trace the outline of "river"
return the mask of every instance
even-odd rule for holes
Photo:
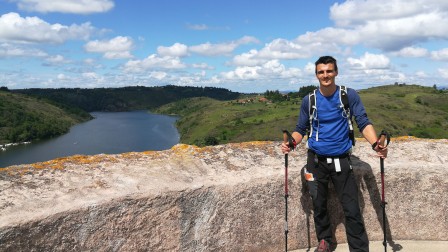
[[[9,147],[6,151],[0,151],[0,167],[4,167],[19,164],[26,164],[50,160],[60,157],[70,156],[78,154],[91,155],[103,153],[106,154],[113,154],[136,151],[159,150],[164,150],[170,148],[179,142],[180,137],[175,125],[176,117],[155,114],[151,114],[145,111],[134,111],[130,112],[92,112],[93,120],[73,126],[67,134],[52,139]]]

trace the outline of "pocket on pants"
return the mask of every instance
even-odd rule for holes
[[[315,181],[315,177],[313,173],[310,172],[305,168],[303,173],[308,189],[311,196],[313,200],[315,200],[317,196],[317,181]]]

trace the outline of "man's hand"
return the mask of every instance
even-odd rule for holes
[[[387,157],[387,155],[388,151],[387,146],[383,146],[380,144],[378,144],[374,147],[376,148],[373,148],[376,153],[377,157],[383,158],[383,159]]]
[[[285,154],[289,153],[291,150],[295,150],[296,146],[297,146],[297,142],[295,138],[286,130],[283,130],[283,140],[284,142],[282,144],[282,152]],[[294,132],[293,133],[294,135]],[[287,149],[289,150],[286,150]]]
[[[383,130],[380,135],[377,141],[372,145],[372,149],[375,151],[376,151],[378,157],[383,158],[383,159],[387,157],[388,150],[387,149],[387,145],[389,144],[390,138],[389,134],[385,131]]]
[[[291,150],[291,148],[289,146],[289,142],[283,142],[281,146],[282,153],[284,154],[288,154]]]

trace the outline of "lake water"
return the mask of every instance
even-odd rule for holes
[[[151,150],[164,150],[170,148],[179,142],[180,137],[175,125],[176,117],[146,113],[146,111],[134,111],[132,112],[96,112],[90,113],[96,118],[87,122],[73,126],[68,133],[59,137],[50,140],[34,142],[30,144],[14,146],[9,148],[5,151],[0,151],[0,167],[4,167],[17,164],[25,164],[50,160],[55,158],[75,155],[78,154],[91,155],[103,153],[106,154],[113,154],[136,151],[137,152]]]

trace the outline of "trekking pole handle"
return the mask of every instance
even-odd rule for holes
[[[297,144],[295,140],[289,132],[290,131],[284,130],[283,131],[283,140],[284,142],[288,142],[288,145],[290,149],[290,151],[293,151],[297,145]]]
[[[383,129],[379,136],[377,141],[376,142],[372,144],[372,149],[375,149],[379,145],[380,145],[384,148],[387,147],[390,141],[390,136],[388,132],[384,130]]]
[[[384,147],[385,147],[389,144],[390,140],[390,136],[388,132],[384,130],[383,129],[380,135],[379,140],[378,140],[380,145]]]

